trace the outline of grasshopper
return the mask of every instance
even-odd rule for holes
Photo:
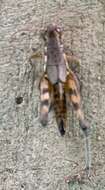
[[[64,136],[67,126],[67,115],[68,107],[67,105],[71,103],[79,121],[80,126],[85,136],[86,144],[85,142],[86,152],[86,168],[89,173],[90,169],[91,163],[90,157],[90,155],[89,134],[90,128],[87,122],[84,118],[84,114],[81,107],[81,98],[80,93],[79,82],[74,72],[70,69],[69,64],[71,62],[79,62],[76,58],[65,53],[62,41],[62,29],[59,27],[53,24],[52,24],[47,27],[47,29],[43,31],[41,35],[43,39],[45,48],[44,57],[44,72],[42,77],[41,77],[39,86],[40,92],[40,99],[41,103],[40,108],[40,120],[42,124],[43,125],[47,125],[48,119],[48,112],[49,114],[50,107],[52,104],[54,110],[57,124],[61,135]],[[34,54],[32,58],[36,56]]]

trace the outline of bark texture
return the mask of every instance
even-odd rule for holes
[[[35,61],[35,69],[32,68],[29,63],[29,57],[32,52],[32,47],[42,49],[42,42],[39,37],[41,29],[51,22],[57,23],[63,27],[64,31],[64,42],[81,61],[80,76],[82,83],[83,108],[87,119],[92,127],[92,147],[93,151],[92,156],[92,162],[97,173],[90,183],[87,179],[86,184],[78,185],[77,189],[91,190],[95,188],[96,190],[100,189],[105,190],[105,124],[105,42],[105,0],[10,0],[0,0],[0,190],[69,190],[70,186],[64,182],[64,177],[77,171],[84,166],[84,148],[82,136],[78,136],[66,135],[64,138],[60,137],[53,114],[50,114],[48,126],[44,128],[40,125],[39,118],[39,93],[37,84],[43,69],[43,61]],[[78,122],[74,122],[74,115],[69,120],[71,126],[67,133],[71,134],[72,125],[77,128],[73,129],[78,131]]]

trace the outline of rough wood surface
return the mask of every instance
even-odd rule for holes
[[[105,4],[104,0],[51,0],[0,0],[0,190],[7,190],[68,190],[69,186],[64,182],[64,177],[71,174],[84,166],[84,152],[83,139],[81,136],[73,137],[69,137],[67,134],[63,139],[60,135],[56,126],[53,114],[50,114],[48,126],[44,128],[40,125],[38,112],[39,106],[39,93],[37,84],[38,78],[42,69],[41,62],[36,61],[35,73],[29,63],[29,57],[32,53],[31,49],[39,47],[42,43],[39,37],[41,29],[49,23],[54,22],[60,24],[64,30],[64,43],[72,50],[74,54],[78,56],[81,62],[80,74],[82,82],[82,86],[83,106],[85,114],[92,128],[92,139],[93,158],[92,162],[96,171],[96,174],[90,183],[89,181],[77,188],[78,189],[91,190],[95,188],[96,190],[100,189],[105,190],[105,124]],[[20,104],[16,103],[17,97],[22,97],[24,101]],[[78,122],[71,122],[71,118],[70,123],[78,126]],[[72,127],[69,129],[69,133]]]

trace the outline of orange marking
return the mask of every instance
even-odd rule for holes
[[[71,97],[70,97],[73,103],[79,103],[80,105],[80,96],[78,95],[79,96],[71,95]]]
[[[45,113],[49,111],[49,108],[45,105],[44,105],[41,110],[41,113]]]
[[[73,89],[74,91],[76,88],[75,81],[71,79],[71,80],[68,81],[68,84],[69,88]]]
[[[49,93],[47,91],[45,94],[41,94],[41,98],[40,96],[42,102],[44,100],[49,100],[50,96],[49,98]]]

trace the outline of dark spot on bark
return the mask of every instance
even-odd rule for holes
[[[19,96],[21,97],[16,97],[15,102],[16,100],[16,104],[21,104],[23,101],[23,97]]]
[[[32,51],[35,52],[37,51],[37,48],[32,47]]]
[[[22,36],[26,35],[26,33],[24,32],[22,32],[21,35]]]

